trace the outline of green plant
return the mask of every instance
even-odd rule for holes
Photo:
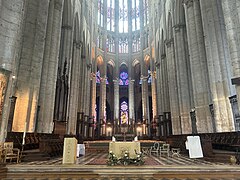
[[[144,162],[143,153],[141,152],[135,154],[137,154],[136,158],[130,158],[129,153],[128,151],[125,151],[123,157],[118,159],[115,154],[111,151],[110,151],[108,156],[107,165],[112,166],[119,164],[126,166],[127,165],[132,164],[139,165],[143,165],[145,161]]]

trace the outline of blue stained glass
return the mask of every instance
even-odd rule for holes
[[[120,78],[124,80],[126,80],[128,78],[128,74],[126,72],[122,72],[120,75]]]
[[[100,84],[100,71],[97,71],[96,74],[96,83],[99,84]]]
[[[121,72],[120,75],[119,85],[129,85],[128,77],[128,73],[126,72]]]
[[[119,83],[119,85],[123,85],[123,82],[120,78]]]
[[[96,74],[96,83],[99,84],[101,83],[101,78],[100,71],[97,71]],[[109,84],[109,82],[107,78],[106,80],[106,84]]]

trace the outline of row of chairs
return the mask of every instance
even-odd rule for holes
[[[18,148],[14,148],[13,146],[13,142],[3,142],[5,143],[0,143],[0,163],[7,163],[5,162],[9,159],[11,163],[13,159],[16,159],[17,164],[18,163],[20,158],[20,150]]]
[[[161,142],[161,144],[158,142],[154,142],[153,147],[152,145],[149,152],[151,156],[154,152],[157,156],[161,155],[160,156],[163,154],[167,154],[168,157],[170,154],[170,144],[163,143],[163,145]]]

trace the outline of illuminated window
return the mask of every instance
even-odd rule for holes
[[[119,0],[119,31],[120,33],[124,33],[128,32],[128,7],[127,9],[128,5],[127,4],[128,0]]]
[[[126,38],[120,38],[119,41],[119,53],[128,53],[128,39]]]
[[[148,70],[148,79],[147,80],[148,84],[151,84],[152,83],[152,79],[151,72],[152,71]],[[140,79],[139,84],[142,84],[142,79]]]
[[[99,24],[102,28],[103,26],[103,0],[99,0],[98,3],[98,26]]]
[[[112,31],[114,31],[114,16],[115,12],[114,7],[115,5],[114,4],[115,0],[107,0],[107,30]]]
[[[99,69],[96,73],[96,83],[99,84],[101,83],[101,79],[100,72]],[[108,79],[106,79],[106,84],[109,84]]]
[[[107,48],[106,51],[111,52],[115,52],[115,42],[114,38],[108,37],[106,41]]]
[[[143,12],[144,16],[143,14],[144,22],[144,26],[146,26],[149,22],[149,7],[148,0],[143,0]]]
[[[140,35],[135,36],[133,37],[132,46],[132,50],[133,52],[137,52],[140,51]]]
[[[132,31],[139,30],[140,28],[140,18],[139,14],[140,16],[139,9],[139,0],[132,0],[132,13],[131,11],[132,15]]]
[[[120,115],[121,119],[121,124],[128,124],[128,105],[126,101],[123,101],[121,104],[120,109],[121,107],[120,111],[121,115],[120,113],[121,117]]]
[[[124,85],[122,86],[126,85],[125,86],[129,85],[128,74],[127,72],[121,72],[120,75],[119,85]]]

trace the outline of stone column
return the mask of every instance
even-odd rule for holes
[[[2,108],[2,113],[0,117],[0,142],[4,142],[7,135],[7,129],[10,110],[10,106],[11,102],[8,98],[15,95],[15,88],[17,77],[17,65],[19,62],[19,56],[21,49],[21,40],[23,31],[22,30],[24,26],[23,19],[24,21],[24,15],[25,11],[23,11],[24,7],[24,1],[12,1],[2,0],[0,3],[0,18],[1,24],[0,29],[1,33],[0,34],[0,63],[1,73],[5,72],[5,70],[9,71],[10,75],[8,81],[6,85],[5,95],[4,105]]]
[[[79,92],[80,70],[80,60],[81,52],[80,47],[81,49],[81,44],[78,42],[74,42],[73,45],[73,55],[72,59],[71,78],[71,83],[69,95],[69,106],[68,104],[69,112],[69,117],[67,129],[67,134],[74,134],[76,133],[77,115],[78,110],[78,106],[77,106],[79,102],[78,101]]]
[[[142,89],[142,107],[143,117],[143,121],[147,124],[146,135],[150,136],[151,134],[150,120],[149,113],[149,107],[148,90],[148,84],[147,80],[148,74],[147,75],[148,70],[144,61],[144,55],[143,51],[144,47],[144,26],[144,21],[143,16],[140,16],[140,32],[141,50],[140,56],[141,60],[140,62],[141,64],[141,69]],[[143,9],[143,0],[140,0],[139,3],[139,8],[140,14],[143,14],[144,10]]]
[[[117,133],[119,122],[120,121],[119,116],[119,80],[118,78],[115,80],[113,80],[114,86],[114,125],[113,134]]]
[[[176,65],[177,69],[176,70],[177,74],[178,88],[179,108],[180,112],[179,122],[178,124],[180,125],[178,131],[174,132],[177,134],[183,134],[192,133],[190,114],[191,109],[195,108],[191,106],[192,99],[191,86],[191,81],[190,64],[188,56],[188,51],[186,35],[186,28],[185,24],[178,24],[174,26],[174,39],[175,49]]]
[[[157,100],[157,109],[158,115],[162,115],[163,114],[163,110],[162,107],[163,109],[162,94],[162,87],[161,89],[162,83],[161,69],[162,65],[161,67],[160,62],[157,62],[156,65],[156,84]]]
[[[71,22],[66,22],[66,20],[64,20],[62,25],[61,34],[61,40],[59,56],[59,75],[60,83],[58,88],[57,86],[57,96],[55,110],[55,118],[60,121],[67,121],[67,106],[69,98],[69,91],[68,93],[69,87],[69,83],[70,73],[69,75],[72,54],[70,53],[72,48],[72,40],[73,42],[72,35],[72,26]]]
[[[105,136],[106,134],[106,82],[107,76],[106,72],[107,66],[107,48],[106,44],[107,36],[107,14],[105,14],[103,20],[103,48],[104,52],[103,57],[102,71],[100,71],[101,73],[100,93],[100,110],[99,114],[101,123],[101,136]],[[105,13],[107,10],[107,0],[103,0],[104,4],[104,5],[103,9]]]
[[[26,7],[25,22],[23,32],[23,38],[21,55],[19,64],[16,95],[17,98],[13,123],[13,131],[22,131],[26,129],[28,133],[29,132],[33,132],[35,129],[35,123],[37,112],[37,107],[39,98],[39,94],[42,71],[43,59],[45,46],[48,12],[49,4],[49,0],[38,1],[26,1]]]
[[[156,71],[152,71],[151,74],[152,79],[151,88],[152,92],[151,90],[152,94],[152,105],[153,119],[156,118],[157,118],[158,113],[157,112],[157,97],[156,82]]]
[[[105,130],[106,126],[105,128],[106,120],[106,78],[105,75],[102,79],[101,77],[100,90],[100,110],[99,114],[101,123],[100,126],[101,124],[101,130],[100,133],[101,131],[100,135],[102,135],[100,136],[105,135]]]
[[[115,14],[114,18],[115,22],[115,54],[116,52],[115,59],[115,63],[114,80],[113,79],[114,87],[114,121],[113,130],[113,134],[118,133],[119,129],[119,124],[120,120],[119,113],[120,115],[119,98],[119,0],[115,0]]]
[[[166,41],[167,50],[166,48],[166,50],[167,56],[166,54],[167,62],[167,67],[168,85],[169,89],[170,105],[172,121],[172,126],[173,134],[180,134],[181,131],[180,130],[181,125],[179,119],[179,109],[178,90],[177,78],[176,67],[174,51],[174,48],[173,39],[170,39]],[[190,127],[184,127],[183,132],[188,133],[189,133],[188,129],[186,129]]]
[[[213,123],[215,132],[226,132],[235,130],[232,111],[230,101],[229,102],[231,83],[231,79],[230,74],[231,74],[229,61],[230,57],[229,49],[225,47],[227,47],[226,29],[224,25],[223,13],[220,1],[210,0],[208,1],[200,0],[201,7],[202,13],[203,27],[205,34],[205,41],[206,51],[208,62],[209,74],[211,94],[212,96],[212,101],[214,109],[214,121]]]
[[[40,95],[38,105],[40,110],[37,118],[37,132],[42,133],[51,133],[53,129],[53,117],[55,98],[56,91],[56,87],[58,64],[58,59],[60,44],[61,27],[62,19],[63,0],[57,0],[53,1],[50,1],[47,30],[45,48],[43,60],[43,66],[41,79],[40,90]]]
[[[134,103],[134,84],[135,80],[129,79],[129,88],[128,86],[129,90],[129,118],[130,122],[129,123],[130,127],[132,127],[133,128],[135,123],[135,119],[134,106],[135,108]]]
[[[85,64],[85,59],[83,55],[83,50],[82,52],[81,65],[80,70],[81,74],[80,72],[80,82],[85,82],[85,70],[86,70],[85,66],[86,62]],[[80,83],[79,93],[80,92],[79,102],[84,102],[84,93],[85,83]],[[80,103],[79,105],[79,109],[81,113],[84,113],[84,103]]]
[[[169,89],[168,78],[167,67],[167,63],[166,54],[163,54],[161,57],[161,76],[160,74],[161,78],[161,83],[162,95],[161,99],[162,98],[163,109],[163,113],[168,112],[170,112],[170,104]]]
[[[149,105],[148,101],[149,103],[148,96],[148,76],[143,76],[142,74],[141,78],[142,82],[142,108],[143,116],[143,120],[147,125],[147,130],[146,134],[150,136],[150,127],[151,129],[150,124],[151,124],[149,116]]]
[[[204,44],[204,37],[202,24],[201,17],[200,5],[199,0],[185,0],[184,3],[187,31],[188,43],[189,47],[190,61],[191,72],[193,87],[193,93],[194,103],[196,115],[196,122],[198,133],[203,133],[212,132],[213,130],[210,112],[209,109],[209,85],[208,72],[206,54]]]
[[[132,64],[132,41],[133,37],[132,28],[132,2],[130,1],[128,1],[128,39],[129,43],[128,50],[128,76],[129,81],[128,90],[129,114],[129,120],[128,122],[129,126],[129,130],[132,134],[134,132],[135,128],[134,129],[135,123],[134,105],[134,80],[131,78],[133,77],[132,70],[133,69]]]
[[[227,35],[227,39],[229,47],[230,55],[230,60],[232,67],[231,66],[233,75],[232,80],[232,84],[234,84],[235,85],[238,103],[239,104],[240,100],[240,65],[239,61],[240,57],[240,38],[239,34],[240,28],[239,26],[240,22],[239,15],[240,17],[240,8],[239,10],[240,2],[237,0],[222,0],[222,8],[225,21],[225,26]],[[238,105],[239,109],[240,107],[239,105]]]
[[[96,126],[96,120],[97,116],[96,111],[96,88],[97,90],[96,85],[96,75],[93,75],[92,73],[92,79],[91,83],[92,83],[91,89],[92,87],[91,94],[91,116],[93,119],[93,126],[94,126],[93,128],[97,127]],[[94,133],[94,129],[93,132]],[[92,135],[94,136],[94,134]]]
[[[86,71],[85,82],[86,86],[85,87],[85,93],[84,97],[85,97],[84,101],[85,107],[85,115],[88,115],[89,117],[90,107],[90,98],[89,94],[90,90],[90,77],[91,71],[90,66],[91,65],[87,64]]]

